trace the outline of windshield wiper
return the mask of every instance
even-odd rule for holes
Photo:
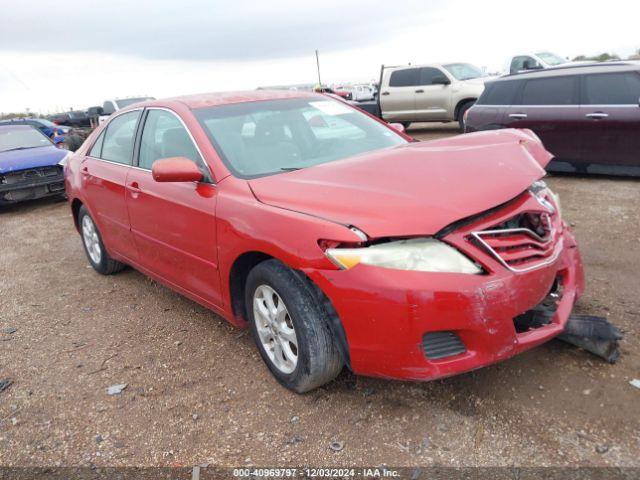
[[[304,167],[283,167],[279,169],[282,171],[296,171],[301,169]]]

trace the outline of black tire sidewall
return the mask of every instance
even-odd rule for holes
[[[475,102],[470,101],[463,104],[460,108],[460,110],[458,116],[459,127],[461,132],[464,133],[466,125],[465,126],[464,115],[467,110],[473,106]]]
[[[252,270],[248,276],[245,292],[245,302],[247,314],[252,334],[260,354],[270,371],[281,384],[289,389],[300,392],[307,391],[305,384],[312,373],[311,358],[320,354],[309,349],[314,348],[314,343],[310,337],[314,335],[317,329],[327,328],[322,316],[321,310],[313,297],[303,284],[288,267],[276,260],[270,260],[261,263]],[[266,285],[274,289],[284,302],[287,308],[295,330],[298,346],[298,358],[296,368],[289,374],[283,372],[276,367],[266,353],[258,334],[253,313],[253,298],[255,291],[261,285]]]

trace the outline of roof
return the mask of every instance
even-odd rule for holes
[[[146,105],[164,104],[168,102],[179,102],[184,104],[191,109],[195,109],[200,108],[230,104],[293,98],[319,97],[326,98],[323,96],[312,92],[283,90],[254,90],[250,91],[243,91],[206,93],[183,96],[163,99],[155,101],[143,102]]]
[[[550,68],[535,70],[519,72],[502,76],[494,81],[505,81],[523,78],[539,78],[595,73],[622,71],[637,71],[640,67],[637,62],[631,62],[618,61],[614,62],[598,62],[560,66]]]

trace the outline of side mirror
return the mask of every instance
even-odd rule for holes
[[[388,126],[393,129],[401,133],[403,133],[405,132],[405,128],[403,124],[401,123],[389,123]]]
[[[152,166],[152,175],[155,181],[160,182],[198,182],[203,179],[203,175],[196,163],[189,159],[184,157],[172,157],[155,161]]]
[[[432,80],[432,84],[435,85],[449,85],[451,82],[448,78],[443,75],[444,76],[438,76],[433,78]]]

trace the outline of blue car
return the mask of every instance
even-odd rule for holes
[[[0,205],[50,196],[64,194],[64,188],[63,167],[71,152],[56,147],[50,139],[38,130],[30,126],[22,125],[0,125]]]
[[[45,135],[50,138],[54,132],[58,135],[64,135],[69,132],[70,127],[64,126],[60,126],[46,119],[28,118],[13,118],[15,119],[1,120],[0,122],[0,126],[9,125],[26,125],[31,126],[37,129]]]

